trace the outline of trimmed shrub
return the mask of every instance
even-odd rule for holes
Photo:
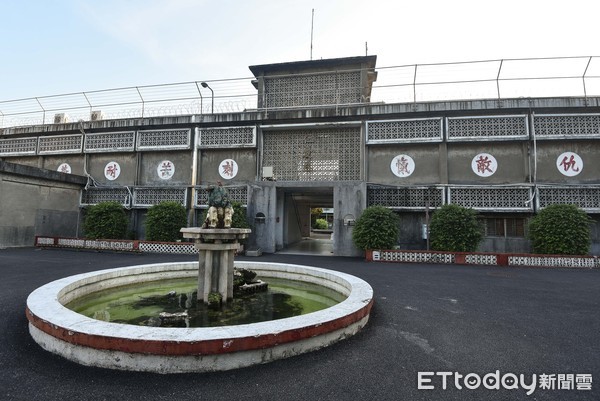
[[[443,206],[433,214],[429,225],[430,241],[432,250],[455,252],[472,252],[476,251],[483,237],[483,227],[481,223],[477,218],[477,212],[472,209],[452,204],[448,204]]]
[[[359,248],[364,250],[371,249],[390,249],[396,245],[399,233],[399,219],[397,215],[389,209],[382,206],[371,206],[364,210],[360,217],[356,221],[352,234],[352,238],[355,245]]]
[[[86,209],[84,225],[84,231],[87,238],[94,239],[123,239],[127,236],[128,218],[122,205],[116,202],[102,202]]]
[[[181,239],[180,229],[187,226],[187,215],[186,210],[179,202],[162,202],[157,205],[152,206],[147,213],[145,222],[146,234],[146,239],[152,241],[159,241],[172,242]]]
[[[328,229],[329,227],[327,221],[324,219],[316,219],[315,223],[313,227],[315,229]]]
[[[530,220],[528,235],[532,242],[534,253],[547,254],[574,255],[584,255],[589,252],[591,243],[591,226],[592,220],[585,212],[574,205],[560,204],[554,204],[546,207]]]
[[[250,228],[250,225],[248,221],[246,213],[246,209],[241,206],[243,205],[239,202],[232,202],[232,207],[234,211],[232,218],[232,228]]]

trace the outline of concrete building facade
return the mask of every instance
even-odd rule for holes
[[[600,102],[599,98],[531,98],[386,104],[370,102],[371,88],[377,77],[374,56],[251,66],[258,95],[257,108],[244,112],[149,118],[89,121],[5,129],[0,141],[0,160],[89,177],[89,184],[80,192],[80,208],[106,200],[116,200],[132,210],[133,226],[139,238],[144,236],[143,224],[146,208],[165,200],[178,201],[190,211],[190,225],[196,225],[206,204],[207,187],[219,181],[228,188],[232,199],[245,205],[253,230],[251,245],[273,253],[310,235],[310,208],[334,208],[333,254],[351,256],[360,254],[351,241],[353,223],[367,206],[378,204],[394,209],[401,216],[401,234],[397,245],[403,249],[425,249],[424,227],[430,214],[447,202],[477,209],[486,226],[486,236],[480,251],[528,252],[527,219],[550,203],[573,203],[585,210],[598,222],[600,210]],[[593,230],[593,253],[600,252],[600,239],[596,223]]]

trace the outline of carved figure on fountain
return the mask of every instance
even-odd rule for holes
[[[216,185],[209,188],[207,217],[202,227],[205,228],[231,228],[232,218],[234,211],[230,201],[228,191],[223,187],[220,181]]]

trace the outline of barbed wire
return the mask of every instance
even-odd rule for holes
[[[408,103],[455,100],[500,99],[527,97],[585,97],[600,96],[600,57],[596,56],[485,60],[450,63],[422,64],[382,67],[375,69],[378,78],[372,87],[370,99],[363,97],[356,103]],[[258,92],[252,84],[253,77],[200,81],[110,89],[12,100],[0,101],[0,128],[54,123],[57,114],[66,114],[71,121],[91,120],[93,111],[101,111],[103,119],[111,119],[225,113],[234,113],[258,109]],[[334,90],[344,93],[354,89],[360,92],[363,88],[341,87],[332,89],[322,88],[303,88],[286,89],[284,85],[282,90],[272,90],[269,95],[296,99],[288,107],[306,107],[306,99],[313,99],[319,91]],[[320,104],[311,104],[311,107],[346,104],[328,100]],[[268,79],[292,77],[287,75],[269,75]],[[338,99],[344,96],[322,96],[328,99]],[[293,74],[295,77],[312,75],[308,74]],[[330,74],[338,71],[325,71],[321,74]]]

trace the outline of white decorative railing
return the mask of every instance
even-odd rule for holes
[[[416,250],[412,251],[406,250],[370,250],[366,252],[366,259],[370,261],[385,262],[425,263],[444,264],[479,265],[523,267],[571,268],[600,268],[600,258],[593,256],[547,255],[526,254],[480,253],[444,252],[434,251]]]

